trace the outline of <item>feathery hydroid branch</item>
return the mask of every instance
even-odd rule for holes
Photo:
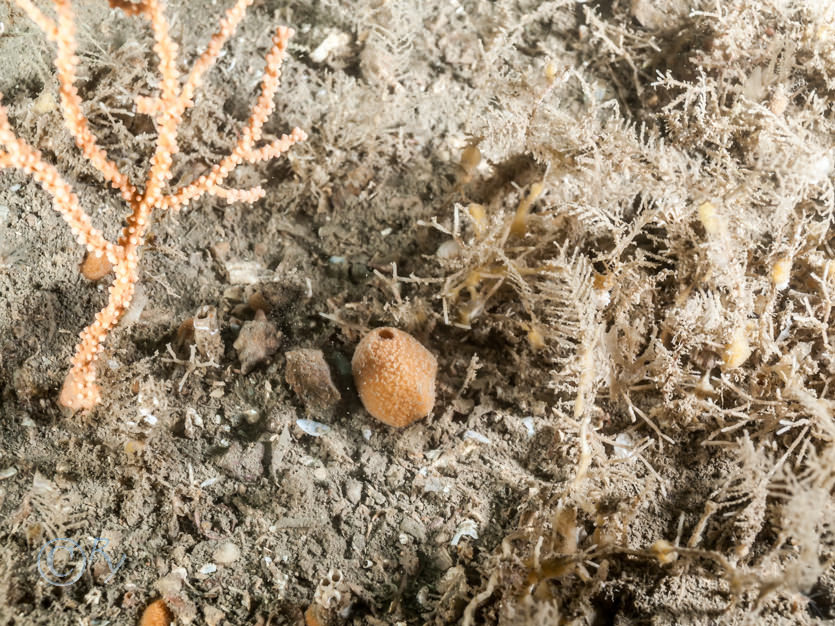
[[[268,54],[259,96],[232,152],[205,175],[176,191],[167,193],[165,188],[172,175],[171,168],[174,154],[178,151],[177,131],[185,110],[192,106],[195,90],[201,85],[204,74],[216,61],[223,46],[233,34],[253,0],[238,0],[222,18],[218,29],[182,83],[176,66],[177,46],[171,38],[162,0],[143,0],[138,3],[109,0],[110,6],[147,19],[152,29],[161,80],[159,96],[138,98],[137,106],[153,117],[157,128],[157,140],[144,187],[135,186],[98,145],[81,107],[81,100],[75,85],[77,62],[73,11],[69,0],[54,0],[56,19],[49,18],[29,0],[16,0],[17,4],[56,46],[56,69],[60,85],[60,104],[66,126],[84,155],[112,187],[118,190],[131,211],[116,243],[109,242],[92,224],[72,188],[37,150],[15,135],[0,100],[0,168],[17,168],[32,176],[52,197],[54,208],[68,224],[77,241],[98,258],[105,257],[113,268],[115,279],[109,290],[109,302],[82,333],[59,399],[59,404],[74,411],[93,407],[101,399],[96,379],[95,365],[107,334],[119,321],[131,303],[138,274],[140,252],[153,210],[166,208],[177,209],[205,194],[217,195],[231,202],[252,202],[264,196],[264,190],[257,186],[250,189],[229,189],[221,186],[235,168],[242,163],[253,163],[278,157],[296,143],[306,139],[306,134],[298,128],[265,146],[256,147],[262,136],[263,125],[274,110],[274,98],[279,86],[280,70],[293,29],[278,27]]]

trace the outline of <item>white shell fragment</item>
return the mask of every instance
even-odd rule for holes
[[[448,494],[451,490],[449,485],[444,483],[441,479],[434,477],[430,477],[426,479],[423,488],[424,492],[431,492]]]
[[[251,285],[273,277],[273,272],[263,267],[260,263],[251,261],[229,261],[224,264],[229,283],[233,285],[242,284],[247,285]]]
[[[330,431],[330,427],[317,421],[302,418],[296,420],[296,424],[302,431],[311,436],[318,437],[323,435]]]
[[[143,285],[137,284],[134,289],[134,295],[128,309],[122,318],[121,323],[122,327],[127,327],[139,320],[148,302],[148,296],[146,290]]]
[[[450,542],[450,545],[457,546],[463,536],[467,536],[478,540],[477,526],[475,521],[469,518],[462,521],[459,526]]]
[[[158,418],[154,415],[150,409],[143,407],[139,407],[139,413],[143,421],[152,426],[156,425],[158,422]]]
[[[457,241],[451,239],[440,244],[436,252],[436,254],[439,258],[448,259],[456,257],[460,255],[462,251],[461,247]]]
[[[316,63],[323,63],[331,52],[350,43],[351,37],[348,33],[337,31],[329,34],[310,54],[310,59]]]
[[[240,549],[233,543],[227,542],[222,544],[213,552],[212,557],[216,562],[222,565],[227,565],[236,561],[240,556]]]
[[[473,430],[467,429],[464,434],[464,439],[469,439],[474,440],[480,443],[487,444],[491,443],[490,439],[485,436],[484,435]]]
[[[343,619],[347,618],[350,613],[352,602],[351,591],[347,584],[343,575],[339,569],[330,569],[327,574],[319,583],[314,593],[314,602],[324,609],[333,611]]]
[[[613,447],[613,453],[616,458],[625,459],[629,458],[632,455],[634,447],[634,443],[629,433],[621,432],[615,439],[615,444]]]

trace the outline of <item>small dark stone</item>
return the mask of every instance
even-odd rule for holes
[[[355,283],[361,283],[365,281],[370,277],[371,273],[367,265],[360,262],[353,262],[350,266],[349,275],[351,280]]]

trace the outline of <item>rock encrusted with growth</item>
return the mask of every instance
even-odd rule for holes
[[[321,412],[329,410],[342,398],[332,380],[330,369],[321,350],[311,349],[298,349],[287,352],[285,356],[287,360],[285,376],[288,383],[304,404],[308,412]]]
[[[266,319],[266,315],[262,310],[258,310],[255,315],[255,319],[244,323],[238,337],[233,346],[238,352],[242,373],[247,374],[257,365],[267,360],[273,355],[280,345],[281,334],[274,325]]]

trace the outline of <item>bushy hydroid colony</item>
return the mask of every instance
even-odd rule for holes
[[[520,402],[543,401],[555,432],[543,450],[560,487],[538,488],[523,512],[519,527],[495,554],[496,569],[467,609],[465,623],[477,623],[478,610],[504,622],[556,613],[566,619],[643,600],[634,593],[618,600],[615,593],[631,570],[653,567],[672,574],[715,576],[716,611],[735,621],[779,597],[793,601],[796,611],[812,615],[831,605],[833,488],[835,481],[832,382],[831,291],[835,285],[832,243],[833,100],[835,77],[832,7],[796,2],[635,2],[627,3],[542,3],[516,24],[502,23],[482,65],[499,75],[470,130],[474,146],[462,158],[463,182],[449,232],[453,241],[441,249],[443,315],[447,323],[504,334],[515,355],[513,398]],[[528,64],[503,63],[499,50],[511,46],[531,52]],[[712,466],[716,474],[699,476],[700,488],[686,498],[682,477]],[[646,516],[665,509],[661,526]],[[474,147],[487,165],[472,165]],[[697,592],[684,581],[681,593]],[[552,34],[538,42],[534,32]]]

